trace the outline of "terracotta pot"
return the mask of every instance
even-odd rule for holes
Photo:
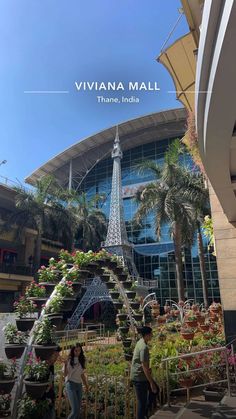
[[[180,380],[179,378],[179,383],[181,387],[188,388],[193,386],[193,379],[191,378],[181,378]]]
[[[18,318],[20,319],[16,319],[16,325],[18,330],[24,332],[30,331],[32,328],[36,319],[34,318]]]
[[[54,283],[47,282],[43,282],[39,284],[43,286],[44,286],[46,290],[46,296],[49,297],[53,291],[55,287],[56,284]]]
[[[0,380],[0,394],[10,394],[13,388],[15,383],[15,379],[6,379],[4,380]]]
[[[181,333],[181,336],[186,340],[192,340],[194,337],[194,333]]]
[[[187,326],[192,327],[197,327],[198,325],[198,324],[197,320],[189,321],[191,320],[186,320],[185,322]]]
[[[49,345],[45,345],[33,344],[32,347],[34,348],[36,356],[42,360],[48,360],[55,351],[57,349],[57,345],[53,344]]]
[[[204,324],[205,320],[206,319],[202,316],[200,316],[200,318],[199,316],[197,320],[200,325]]]
[[[202,331],[209,331],[210,326],[209,325],[201,324],[201,326],[200,326]]]
[[[37,382],[32,382],[27,380],[23,380],[23,382],[24,382],[27,395],[29,395],[32,399],[36,399],[36,400],[41,398],[45,392],[50,383],[51,382],[45,382],[41,383]]]
[[[27,344],[5,344],[5,352],[8,359],[17,358],[15,359],[20,359],[25,349],[26,345]]]
[[[76,298],[70,297],[66,297],[64,298],[63,299],[63,303],[61,309],[62,313],[63,312],[71,311],[72,310],[76,300]]]

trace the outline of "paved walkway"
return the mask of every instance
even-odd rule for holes
[[[207,402],[203,399],[192,400],[187,406],[177,405],[170,407],[165,406],[163,409],[157,411],[150,419],[199,419],[203,418],[216,419],[236,419],[236,397],[225,396],[222,400],[220,404],[213,402]]]

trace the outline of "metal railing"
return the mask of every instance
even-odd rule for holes
[[[170,407],[170,393],[175,392],[186,390],[187,394],[187,401],[191,400],[190,399],[190,389],[203,387],[214,384],[227,383],[227,388],[230,393],[231,391],[231,387],[229,367],[228,352],[229,351],[228,346],[230,346],[232,351],[232,341],[227,346],[219,347],[196,352],[193,352],[173,357],[164,358],[161,362],[164,364],[166,379],[166,383],[167,403]],[[183,375],[187,373],[189,374],[207,370],[213,367],[212,365],[205,365],[201,367],[189,369],[184,371],[174,372],[170,372],[169,364],[174,361],[187,359],[188,358],[193,358],[197,356],[202,356],[213,353],[218,353],[223,354],[225,360],[224,364],[217,364],[217,368],[221,367],[225,367],[226,378],[219,380],[213,380],[199,384],[195,385],[190,385],[187,387],[182,387],[171,389],[170,384],[170,380],[171,376],[179,376]],[[234,351],[233,354],[234,357]]]

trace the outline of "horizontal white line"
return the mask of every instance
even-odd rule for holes
[[[42,91],[33,90],[31,91],[24,91],[25,94],[67,94],[70,92],[68,91]]]
[[[180,94],[183,93],[212,93],[212,91],[199,91],[191,90],[187,90],[185,91],[168,91],[168,93]]]

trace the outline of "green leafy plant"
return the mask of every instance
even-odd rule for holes
[[[45,308],[45,314],[48,314],[59,313],[61,309],[63,302],[63,297],[58,294],[59,295],[54,295],[51,299],[48,304]]]
[[[26,297],[33,297],[38,298],[42,297],[42,298],[46,296],[46,291],[45,287],[38,284],[34,281],[32,281],[30,285],[26,288],[26,292],[25,293]]]
[[[10,323],[6,323],[8,324],[3,328],[5,336],[6,342],[6,343],[11,344],[22,344],[26,343],[27,339],[27,337],[25,333],[18,331],[17,327]]]
[[[52,266],[46,267],[43,265],[38,271],[38,275],[39,283],[44,282],[53,282],[51,283],[57,282],[58,278],[57,272],[57,268],[56,266]]]
[[[35,360],[32,355],[33,354],[30,354],[27,361],[26,365],[24,369],[24,376],[26,380],[34,382],[47,382],[49,377],[49,367],[46,361],[40,361],[42,360],[36,358]]]
[[[47,413],[50,408],[50,402],[48,399],[42,400],[37,400],[37,401],[32,399],[28,396],[25,395],[24,397],[19,400],[17,404],[18,410],[18,414],[17,419],[41,419]]]
[[[71,281],[67,281],[64,283],[62,283],[58,284],[55,288],[57,296],[58,295],[62,297],[63,298],[69,297],[73,297],[74,294],[72,286],[72,282]]]
[[[54,332],[55,328],[47,317],[45,317],[42,321],[38,321],[36,324],[34,332],[35,343],[37,344],[44,345],[49,345],[54,343],[55,339]]]
[[[10,410],[11,402],[11,394],[0,394],[0,412],[6,412]]]
[[[4,363],[2,360],[0,363],[0,380],[10,379],[14,379],[16,375],[16,363],[14,359],[11,363]]]
[[[13,305],[16,313],[17,313],[20,318],[26,318],[35,313],[36,309],[37,306],[31,300],[27,300],[23,295],[22,297],[20,297],[18,301],[15,301]]]

